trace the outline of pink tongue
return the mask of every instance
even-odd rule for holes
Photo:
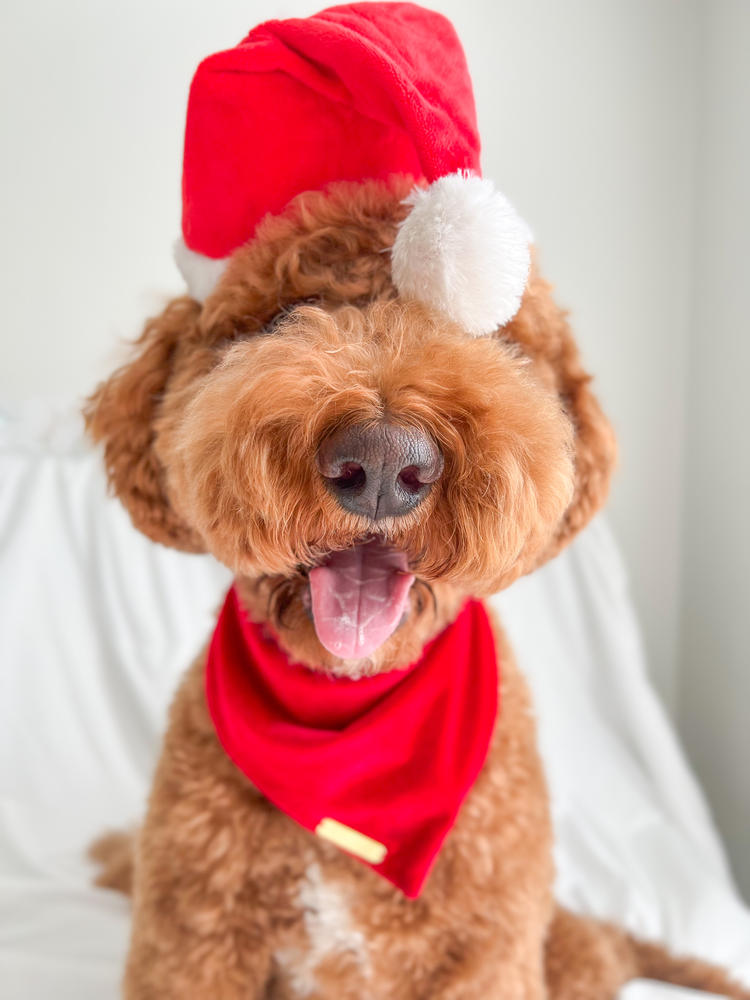
[[[363,658],[369,655],[391,635],[402,619],[414,576],[408,572],[405,554],[374,541],[331,554],[325,565],[311,570],[309,574],[314,625],[320,642],[334,655],[347,659]]]

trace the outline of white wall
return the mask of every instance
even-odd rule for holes
[[[453,19],[466,46],[475,82],[484,146],[484,165],[535,228],[544,270],[557,282],[560,300],[570,308],[582,348],[619,435],[622,458],[610,510],[629,565],[655,681],[670,708],[677,704],[683,477],[688,440],[696,479],[700,463],[685,432],[693,284],[697,126],[708,111],[697,102],[704,29],[701,0],[445,0],[434,4]],[[119,339],[134,334],[143,315],[166,293],[181,287],[169,253],[178,230],[181,139],[187,85],[194,66],[203,54],[233,44],[256,22],[270,16],[309,14],[323,4],[248,0],[133,0],[126,4],[110,0],[38,0],[33,4],[4,5],[0,47],[3,153],[0,166],[4,322],[0,358],[0,400],[21,399],[31,394],[83,394],[113,365]]]
[[[703,79],[698,136],[699,180],[687,437],[688,447],[685,486],[686,505],[683,529],[683,566],[684,594],[681,639],[679,719],[681,731],[731,851],[738,880],[750,898],[750,618],[750,446],[747,435],[750,430],[750,324],[747,301],[750,257],[750,4],[745,0],[715,0],[703,10],[700,28]]]

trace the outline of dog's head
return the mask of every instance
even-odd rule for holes
[[[252,242],[236,252],[215,290],[202,305],[192,298],[175,299],[144,330],[131,361],[100,386],[86,408],[89,432],[104,445],[109,479],[138,528],[156,541],[189,551],[210,551],[236,573],[253,617],[269,620],[289,653],[306,663],[349,672],[405,664],[456,611],[465,596],[493,593],[551,557],[585,524],[605,499],[614,453],[612,433],[589,387],[564,316],[533,268],[516,317],[490,335],[476,338],[431,307],[399,296],[392,281],[390,250],[407,209],[402,201],[410,183],[405,179],[386,184],[341,185],[297,199],[283,215],[265,220]]]

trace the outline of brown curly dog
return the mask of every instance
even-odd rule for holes
[[[130,362],[99,387],[86,408],[89,432],[104,445],[109,480],[140,530],[156,541],[192,552],[209,551],[233,570],[249,618],[266,624],[289,657],[315,670],[357,677],[406,666],[454,619],[467,597],[492,593],[551,558],[588,522],[604,501],[614,457],[613,435],[592,393],[567,324],[541,277],[532,272],[518,315],[492,337],[472,338],[426,307],[398,297],[392,285],[389,253],[412,181],[396,177],[391,184],[339,185],[297,198],[281,216],[265,219],[252,243],[238,250],[206,303],[179,297],[148,323]],[[217,738],[204,695],[205,654],[191,667],[176,696],[143,828],[135,839],[107,837],[94,850],[104,867],[101,883],[133,892],[134,922],[124,988],[129,1000],[239,1000],[306,997],[332,1000],[488,1000],[606,1000],[629,978],[641,974],[745,998],[750,994],[701,961],[672,959],[664,950],[554,906],[551,818],[527,689],[499,625],[495,640],[502,668],[502,706],[486,761],[419,897],[410,899],[358,861],[298,825],[266,800],[228,758]],[[309,570],[328,555],[374,538],[405,555],[416,578],[402,625],[364,662],[337,658],[320,644],[309,611]],[[362,505],[345,503],[321,471],[323,444],[348,429],[386,426],[421,435],[443,462],[417,500],[375,520]]]

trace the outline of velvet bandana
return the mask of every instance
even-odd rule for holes
[[[469,600],[451,625],[426,645],[419,659],[408,668],[359,679],[337,678],[291,662],[265,626],[250,623],[233,586],[228,594],[209,648],[206,671],[206,691],[209,709],[219,740],[230,758],[264,796],[298,823],[357,858],[412,898],[418,896],[440,849],[486,759],[498,709],[498,666],[492,629],[483,604]]]

